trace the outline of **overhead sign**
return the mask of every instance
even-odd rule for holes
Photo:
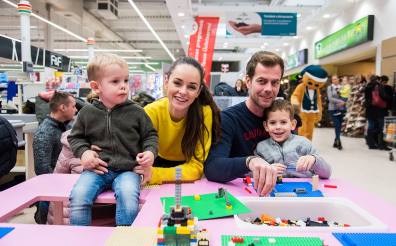
[[[70,71],[70,58],[54,52],[32,46],[31,47],[31,59],[33,64],[37,65],[41,65],[46,67],[50,67],[58,70],[59,71],[67,72]],[[0,35],[0,57],[8,59],[19,62],[22,61],[21,48],[21,42],[17,40],[7,38]]]
[[[230,12],[226,14],[226,28],[225,37],[241,37],[258,38],[262,36],[295,36],[297,33],[297,13],[288,13],[266,12]]]
[[[210,82],[210,74],[214,49],[217,28],[219,20],[219,17],[205,17],[197,16],[195,20],[197,24],[196,32],[190,36],[190,42],[188,52],[188,56],[193,57],[202,65],[205,70],[205,82],[209,88]]]
[[[288,56],[286,60],[286,70],[288,70],[304,65],[308,63],[308,49],[303,49],[293,54]]]
[[[374,22],[374,15],[369,15],[361,19],[348,25],[334,33],[315,43],[315,58],[317,59],[325,57],[349,48],[351,48],[366,42],[373,40]]]
[[[268,36],[295,36],[297,32],[297,13],[275,13],[259,12],[261,19],[261,34]]]

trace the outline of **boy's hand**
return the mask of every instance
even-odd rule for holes
[[[154,154],[150,151],[145,151],[141,153],[139,153],[137,154],[136,159],[137,163],[143,167],[148,167],[153,165],[154,161]]]
[[[296,166],[296,171],[299,172],[305,172],[311,170],[313,166],[314,165],[316,160],[314,156],[310,155],[304,155],[306,156],[301,156],[298,160]]]
[[[152,168],[151,166],[145,167],[138,165],[133,169],[134,172],[138,174],[143,175],[143,179],[141,181],[141,185],[145,185],[151,179],[152,175]]]
[[[92,150],[86,150],[81,157],[81,163],[83,167],[84,170],[90,170],[98,174],[103,174],[108,172],[107,165],[108,167],[107,163],[100,159],[98,153]]]
[[[287,166],[283,164],[279,163],[275,163],[270,165],[272,165],[272,166],[276,168],[278,176],[279,175],[283,175],[285,173]]]

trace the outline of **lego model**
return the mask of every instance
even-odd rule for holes
[[[157,234],[158,234],[157,245],[166,246],[209,246],[209,242],[206,230],[200,230],[197,224],[198,218],[193,216],[189,207],[185,206],[181,206],[181,168],[176,168],[175,197],[175,206],[170,207],[170,213],[162,216],[159,223]]]

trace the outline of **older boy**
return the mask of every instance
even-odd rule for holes
[[[87,66],[88,77],[92,89],[99,96],[99,100],[94,100],[92,105],[87,105],[81,110],[68,138],[71,148],[75,156],[80,158],[85,171],[81,175],[70,195],[71,208],[70,221],[71,225],[91,225],[91,207],[98,194],[106,188],[113,188],[116,198],[116,222],[117,226],[131,225],[137,214],[141,180],[139,175],[132,171],[137,164],[146,167],[151,166],[157,153],[157,134],[149,118],[141,107],[128,100],[129,87],[128,82],[128,67],[126,62],[117,55],[103,54],[94,57]],[[96,152],[90,149],[91,144],[97,146],[102,150]]]

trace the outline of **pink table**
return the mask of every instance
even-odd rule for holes
[[[345,197],[358,204],[365,209],[378,218],[383,222],[388,225],[390,231],[396,232],[396,217],[395,208],[373,195],[356,188],[351,184],[334,179],[326,181],[320,181],[320,189],[324,192],[325,196],[334,197]],[[228,234],[235,235],[280,236],[316,236],[324,240],[326,245],[340,245],[338,241],[329,233],[325,232],[321,233],[306,233],[302,232],[286,233],[274,232],[270,233],[263,230],[262,232],[254,231],[241,231],[236,225],[233,218],[226,218],[222,219],[200,221],[198,225],[208,229],[210,236],[210,245],[221,245],[220,236]],[[157,226],[159,219],[162,215],[160,197],[174,195],[174,185],[162,185],[159,189],[149,194],[146,198],[148,202],[145,204],[133,224],[133,226]],[[247,193],[243,188],[241,179],[226,184],[222,184],[201,180],[193,184],[182,184],[182,195],[191,195],[217,192],[218,188],[223,187],[235,196],[255,196],[257,195]],[[323,188],[322,184],[327,183],[337,185],[338,189]],[[292,181],[297,179],[285,179],[285,181]]]
[[[43,174],[35,177],[4,191],[0,192],[0,199],[1,203],[0,210],[0,222],[4,222],[25,208],[26,208],[38,201],[49,201],[54,202],[54,220],[55,224],[62,224],[62,212],[63,202],[69,201],[69,195],[73,187],[79,176],[78,174]],[[106,191],[99,195],[95,203],[115,203],[114,193],[111,191]],[[141,190],[140,203],[144,203],[144,197],[146,197],[150,190]]]
[[[111,234],[114,228],[104,227],[91,227],[61,226],[9,224],[2,223],[1,227],[15,227],[15,229],[0,240],[0,245],[4,246],[17,245],[92,245],[103,245]],[[34,201],[42,199],[62,201],[66,200],[73,184],[77,178],[70,175],[48,175],[52,177],[32,179],[22,184],[0,193],[0,200],[2,204],[0,208],[0,220],[3,221],[15,213],[15,208],[22,208]],[[332,197],[337,196],[347,198],[356,203],[386,224],[391,232],[396,232],[396,209],[374,195],[361,190],[346,182],[333,179],[328,181],[320,181],[320,185],[327,183],[337,185],[338,189],[322,188],[326,196]],[[270,236],[311,236],[320,237],[328,245],[340,245],[338,241],[328,232],[319,233],[291,232],[284,233],[276,232],[241,231],[235,224],[233,218],[226,218],[213,220],[200,221],[199,225],[210,230],[210,245],[220,245],[220,236],[224,234]],[[146,201],[132,226],[145,226],[156,227],[162,214],[161,196],[174,196],[174,184],[168,184],[150,190],[142,195]],[[240,179],[226,184],[222,184],[201,180],[191,184],[182,184],[182,195],[189,195],[217,192],[218,187],[223,187],[236,196],[255,196],[246,192],[243,187]],[[107,202],[114,201],[114,197],[109,193],[98,198],[98,202]]]
[[[15,227],[15,229],[0,239],[0,245],[5,246],[37,245],[43,246],[47,245],[65,246],[86,245],[84,246],[99,245],[104,245],[114,229],[113,227],[89,227],[77,226],[55,225],[37,225],[15,224],[0,223],[0,227]]]

